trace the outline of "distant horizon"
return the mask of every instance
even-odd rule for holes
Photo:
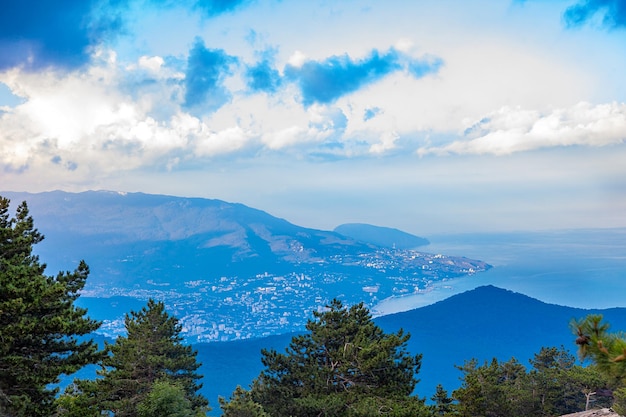
[[[250,208],[259,210],[265,212],[270,215],[287,221],[295,225],[302,227],[327,231],[332,231],[338,227],[347,224],[361,224],[399,230],[421,238],[438,237],[463,236],[472,236],[500,234],[521,234],[528,233],[533,234],[567,232],[576,232],[610,230],[619,230],[626,229],[626,226],[584,227],[570,227],[535,229],[511,229],[489,230],[465,230],[457,231],[453,230],[443,231],[435,231],[428,234],[421,232],[416,232],[385,224],[380,224],[352,221],[347,221],[343,223],[337,224],[329,228],[318,228],[306,223],[298,223],[291,220],[274,214],[273,212],[262,207],[256,207],[241,202],[208,197],[150,193],[139,191],[119,191],[107,189],[87,189],[80,191],[67,191],[60,189],[52,189],[44,191],[29,191],[7,190],[0,190],[0,196],[3,197],[5,193],[28,194],[35,195],[40,194],[58,192],[73,194],[78,194],[88,192],[102,192],[118,194],[123,196],[129,194],[139,194],[157,196],[163,196],[175,198],[181,198],[213,200],[222,201],[229,204],[242,204]],[[22,201],[12,201],[11,204],[13,209]],[[432,242],[418,247],[422,248],[429,246]]]

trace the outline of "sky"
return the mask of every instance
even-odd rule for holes
[[[360,222],[397,228],[423,236],[440,233],[626,227],[626,0],[388,0],[384,1],[269,0],[24,0],[4,3],[0,15],[0,191],[107,190],[213,198],[246,204],[305,227],[330,230],[342,223]]]

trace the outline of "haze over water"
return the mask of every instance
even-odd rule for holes
[[[429,237],[430,245],[419,248],[421,251],[463,256],[482,260],[492,265],[492,269],[478,274],[436,283],[431,290],[424,293],[382,301],[375,309],[376,313],[384,314],[416,308],[436,302],[458,293],[484,285],[493,285],[524,294],[548,303],[584,308],[599,308],[626,307],[626,229],[594,229],[584,230],[480,234],[444,235]]]

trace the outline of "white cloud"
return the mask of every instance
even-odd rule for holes
[[[402,38],[397,41],[394,46],[396,50],[406,53],[411,53],[415,46],[415,44],[412,39],[406,38]]]
[[[252,135],[239,127],[235,126],[221,131],[198,136],[195,141],[195,155],[203,157],[206,156],[212,156],[236,151],[242,149],[249,141]]]
[[[305,54],[297,49],[288,59],[288,64],[294,67],[301,67],[305,62],[307,58]]]
[[[369,149],[370,153],[380,155],[387,151],[394,149],[396,146],[395,142],[400,136],[395,132],[388,132],[383,134],[379,143],[372,144]]]
[[[12,92],[24,98],[26,101],[0,116],[0,163],[11,168],[59,165],[59,161],[77,161],[78,165],[89,165],[93,171],[102,170],[98,175],[120,169],[128,170],[151,165],[173,150],[186,150],[190,135],[197,133],[192,117],[179,111],[179,104],[171,101],[177,86],[169,81],[179,78],[179,74],[164,66],[161,57],[140,57],[137,64],[120,68],[114,53],[97,52],[92,66],[83,71],[65,73],[50,71],[35,74],[14,70],[0,74],[0,80],[11,88]],[[151,85],[158,81],[160,88],[143,93],[140,86],[132,94],[124,92],[129,82],[140,85],[147,76]],[[157,112],[161,118],[150,115]]]
[[[309,140],[307,133],[307,130],[300,126],[291,126],[280,130],[265,133],[262,137],[262,141],[269,149],[276,150],[290,146]]]
[[[626,139],[626,104],[617,102],[595,105],[586,102],[582,102],[573,107],[556,109],[545,113],[537,111],[505,107],[484,117],[466,130],[468,140],[459,140],[445,146],[419,149],[418,154],[483,154],[506,155],[511,153],[551,147],[576,145],[591,146],[603,146],[623,143]]]
[[[155,73],[159,72],[163,66],[164,62],[163,58],[158,56],[149,57],[147,56],[143,56],[139,58],[138,63],[139,67],[147,69]]]

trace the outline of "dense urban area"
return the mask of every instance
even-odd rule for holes
[[[149,280],[139,288],[110,287],[105,285],[92,287],[84,293],[85,297],[101,299],[115,296],[130,297],[141,300],[153,298],[165,301],[169,310],[181,319],[184,336],[193,342],[222,341],[243,339],[301,330],[313,311],[322,309],[334,298],[339,298],[348,303],[364,302],[371,309],[384,298],[406,295],[428,290],[429,286],[434,282],[464,275],[471,275],[490,267],[485,263],[468,259],[420,252],[412,250],[382,249],[358,255],[335,256],[318,263],[294,265],[293,271],[279,274],[265,271],[246,276],[194,277],[181,278],[181,282],[159,283]],[[99,331],[108,336],[115,336],[124,330],[124,320],[121,316],[114,319],[106,319]]]

